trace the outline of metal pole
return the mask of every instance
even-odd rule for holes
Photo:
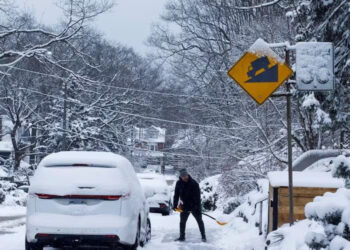
[[[290,225],[293,225],[294,221],[293,200],[293,181],[292,160],[292,144],[291,115],[291,96],[290,94],[286,96],[287,100],[287,133],[288,139],[287,137],[288,143],[288,171],[289,191],[289,215]],[[289,66],[289,51],[290,50],[286,49],[285,59],[285,63]],[[287,80],[286,88],[288,93],[291,93],[290,88],[290,84]]]
[[[63,135],[62,148],[63,150],[67,150],[66,146],[67,144],[67,132],[66,134],[67,128],[67,95],[67,81],[64,81],[64,95],[63,112]]]
[[[262,235],[263,234],[262,225],[263,221],[262,223],[263,209],[263,201],[261,201],[260,204],[260,211],[259,226],[259,235]]]

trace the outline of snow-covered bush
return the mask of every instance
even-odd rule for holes
[[[5,200],[6,196],[4,190],[3,190],[0,182],[0,204],[2,204]]]
[[[223,213],[226,214],[230,214],[237,208],[241,205],[241,199],[239,198],[232,198],[228,200],[226,204],[224,204],[223,209]]]
[[[334,177],[341,178],[345,179],[346,188],[350,188],[350,159],[346,158],[344,155],[340,155],[334,160],[332,169],[332,173]]]
[[[308,234],[307,232],[305,239],[305,243],[312,249],[316,250],[320,250],[327,247],[329,244],[329,242],[325,235],[325,234],[314,232],[309,232]]]
[[[11,206],[18,205],[23,206],[26,204],[27,194],[22,190],[18,189],[16,184],[8,181],[0,181],[0,204],[3,205]]]
[[[203,208],[207,211],[213,211],[217,209],[217,203],[219,199],[219,179],[222,175],[217,175],[204,179],[201,183],[200,181],[201,196]]]

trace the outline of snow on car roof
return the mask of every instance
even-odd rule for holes
[[[40,162],[39,167],[46,166],[56,166],[61,165],[63,166],[77,164],[84,164],[101,166],[112,167],[117,167],[132,168],[131,163],[125,157],[109,152],[101,152],[79,151],[64,151],[62,152],[54,153],[47,156]]]
[[[293,172],[293,187],[309,187],[332,188],[339,188],[344,186],[344,180],[332,177],[331,172],[313,172],[309,171],[307,172]],[[274,171],[268,173],[268,177],[271,187],[288,187],[288,171]]]
[[[31,181],[29,193],[40,193],[60,195],[78,194],[90,192],[95,195],[98,194],[109,195],[116,194],[121,195],[129,193],[131,189],[137,193],[141,193],[141,188],[138,182],[133,168],[130,162],[124,157],[112,153],[104,152],[71,151],[69,152],[62,152],[49,155],[42,160]],[[105,166],[105,168],[85,166],[84,165]],[[80,167],[74,167],[74,164],[84,164]],[[85,190],[80,187],[92,187],[91,189]],[[54,167],[47,167],[49,166],[56,166]]]

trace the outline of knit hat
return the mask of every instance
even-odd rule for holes
[[[180,177],[184,177],[184,176],[188,175],[188,173],[186,169],[184,168],[179,171],[179,175]]]

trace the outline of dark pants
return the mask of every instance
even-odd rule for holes
[[[201,234],[202,238],[206,238],[205,233],[205,229],[204,224],[202,218],[202,214],[200,210],[197,211],[185,212],[180,213],[180,237],[185,238],[185,235],[186,223],[190,214],[191,212],[198,224]]]

